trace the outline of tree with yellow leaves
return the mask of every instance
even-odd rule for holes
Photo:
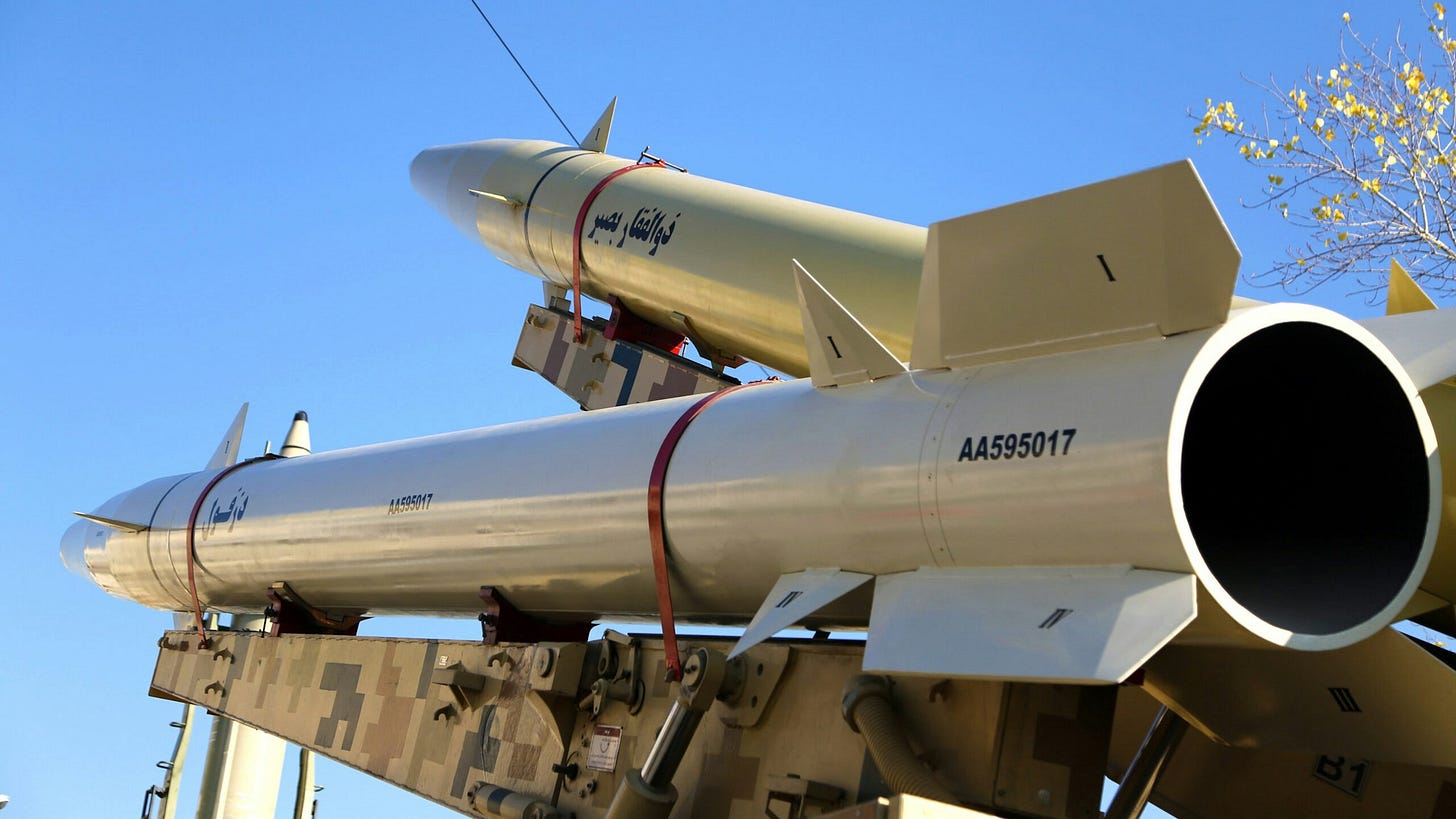
[[[1381,50],[1358,34],[1346,12],[1337,63],[1325,69],[1311,69],[1291,87],[1249,81],[1267,95],[1260,123],[1242,118],[1231,101],[1208,100],[1194,130],[1200,144],[1209,136],[1231,140],[1250,163],[1260,167],[1267,181],[1254,205],[1277,209],[1287,220],[1312,234],[1305,243],[1288,248],[1289,258],[1275,262],[1268,271],[1248,277],[1253,283],[1278,284],[1293,292],[1305,292],[1328,280],[1349,275],[1357,281],[1356,291],[1374,294],[1385,288],[1390,259],[1400,257],[1414,278],[1436,296],[1456,294],[1456,114],[1451,105],[1456,82],[1456,40],[1447,32],[1444,7],[1437,2],[1428,14],[1425,42],[1411,46],[1397,32],[1393,45]]]

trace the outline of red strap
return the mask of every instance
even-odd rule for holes
[[[626,173],[643,168],[663,168],[667,165],[660,161],[649,163],[640,163],[619,168],[611,172],[596,184],[583,201],[575,222],[573,234],[573,314],[574,340],[578,342],[582,340],[581,296],[582,232],[589,209],[601,191],[616,178]]]
[[[227,476],[243,467],[261,460],[272,460],[278,456],[246,459],[220,470],[208,483],[199,495],[193,506],[189,516],[186,533],[186,558],[189,590],[196,627],[200,640],[200,647],[205,648],[210,644],[205,631],[195,577],[195,525],[202,505],[209,494]]]
[[[663,440],[652,468],[648,490],[648,521],[652,550],[657,595],[663,633],[665,660],[670,681],[680,681],[683,675],[677,645],[667,563],[667,548],[663,512],[663,493],[666,473],[673,452],[690,423],[711,404],[723,396],[756,382],[731,386],[706,396],[694,404],[676,421]]]

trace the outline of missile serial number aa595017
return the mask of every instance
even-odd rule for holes
[[[1074,427],[1043,431],[975,436],[966,437],[958,461],[990,460],[1066,455],[1070,452],[1071,443],[1077,431]]]
[[[428,509],[433,498],[433,493],[422,493],[391,499],[388,506],[388,514],[393,515],[417,511],[423,511]]]

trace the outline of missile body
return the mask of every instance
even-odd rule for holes
[[[1196,576],[1213,613],[1222,610],[1247,633],[1280,645],[1319,649],[1348,645],[1389,624],[1413,594],[1429,560],[1438,522],[1440,481],[1433,433],[1415,387],[1390,352],[1362,327],[1317,307],[1277,305],[1238,311],[1222,326],[1162,338],[961,369],[908,372],[848,387],[816,388],[807,379],[751,385],[722,396],[693,420],[670,457],[663,487],[663,512],[677,616],[690,621],[743,622],[781,575],[824,566],[882,577],[923,569],[1121,565]],[[212,486],[216,470],[165,478],[117,496],[65,533],[64,562],[113,594],[159,609],[190,610],[186,543],[193,530],[197,595],[207,609],[255,612],[271,582],[284,581],[315,606],[385,613],[474,615],[480,585],[496,586],[519,608],[551,620],[654,615],[657,609],[649,544],[648,492],[654,459],[670,429],[698,399],[693,397],[245,465]],[[818,621],[862,626],[870,616],[864,599],[850,596],[820,613]],[[1269,428],[1268,418],[1291,418],[1287,428]]]
[[[579,217],[581,291],[603,301],[614,297],[647,322],[694,336],[725,352],[743,356],[797,377],[809,374],[789,263],[796,258],[817,276],[874,335],[902,360],[908,360],[927,229],[820,205],[547,141],[497,139],[428,149],[417,156],[410,169],[413,186],[467,236],[486,245],[501,261],[570,290]],[[613,173],[635,166],[600,187]]]

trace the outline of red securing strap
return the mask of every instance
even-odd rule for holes
[[[275,459],[279,456],[262,456],[241,461],[221,470],[209,481],[196,500],[189,515],[186,533],[186,556],[189,592],[197,631],[200,639],[200,648],[207,648],[209,641],[205,632],[195,578],[195,556],[194,552],[195,526],[202,504],[210,493],[225,477],[247,465],[260,461]]]
[[[583,201],[576,219],[573,232],[573,314],[574,340],[580,342],[582,338],[581,295],[582,233],[588,210],[602,190],[616,178],[626,173],[643,168],[666,168],[666,164],[659,160],[651,163],[640,163],[619,168],[611,172],[596,184]]]
[[[759,382],[734,385],[708,395],[691,406],[673,425],[662,442],[652,468],[648,490],[648,521],[659,609],[663,634],[665,659],[669,681],[681,681],[682,669],[677,646],[667,563],[667,548],[663,512],[663,493],[666,473],[672,454],[688,426],[711,404],[727,394]]]

